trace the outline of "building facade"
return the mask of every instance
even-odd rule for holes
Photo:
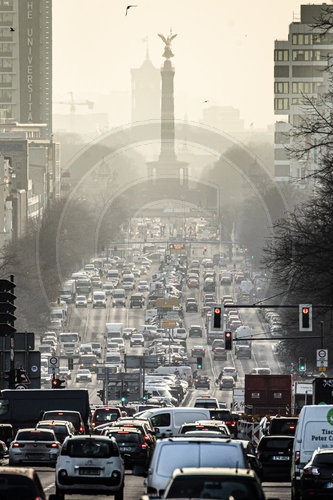
[[[5,120],[23,123],[45,123],[47,127],[43,128],[43,138],[49,138],[52,133],[52,0],[0,0],[0,110],[5,110]]]
[[[313,28],[316,21],[323,12],[323,6],[328,9],[328,5],[301,5],[300,19],[290,24],[289,29],[288,40],[275,40],[274,55],[274,112],[282,118],[275,125],[274,152],[274,170],[276,181],[292,182],[304,187],[307,183],[307,176],[316,169],[316,160],[315,156],[303,161],[296,160],[290,157],[286,149],[292,142],[292,128],[300,125],[309,112],[304,96],[308,96],[315,99],[321,90],[325,77],[325,71],[329,57],[333,52],[333,33],[323,34],[319,28]]]

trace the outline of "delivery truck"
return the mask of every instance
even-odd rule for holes
[[[245,412],[252,415],[266,416],[264,415],[275,415],[279,414],[285,416],[290,416],[292,412],[292,391],[293,383],[291,375],[251,375],[245,374]]]

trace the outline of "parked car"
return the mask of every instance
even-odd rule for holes
[[[62,450],[56,465],[56,494],[58,500],[63,500],[65,494],[89,494],[90,491],[93,495],[114,495],[115,500],[123,500],[124,478],[124,467],[117,443],[113,438],[109,438],[102,436],[75,436],[65,440]]]

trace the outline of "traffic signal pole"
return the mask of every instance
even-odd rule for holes
[[[10,335],[10,363],[9,384],[9,389],[15,389],[15,338],[14,334],[16,331],[15,328]],[[13,287],[11,291],[13,294],[14,290],[14,275],[10,275],[10,280],[13,284]],[[11,324],[14,328],[14,321],[12,321]]]

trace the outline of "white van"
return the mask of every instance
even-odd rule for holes
[[[175,439],[170,438],[157,441],[156,445],[148,471],[148,476],[145,482],[150,495],[162,495],[173,472],[176,468],[193,467],[197,468],[214,467],[228,467],[245,469],[249,468],[248,461],[241,442],[237,441],[207,438],[201,438],[179,437]],[[211,492],[212,498],[223,498],[216,496]],[[208,494],[205,498],[209,498]]]
[[[111,352],[107,352],[105,358],[105,366],[108,367],[112,368],[112,367],[121,369],[121,356],[120,352],[113,351]]]
[[[141,418],[150,418],[154,427],[155,427],[157,437],[165,437],[178,435],[179,428],[185,423],[190,423],[195,422],[198,420],[210,420],[210,411],[205,408],[181,407],[175,408],[160,408],[148,410],[140,415]]]
[[[93,294],[93,308],[100,307],[106,308],[106,293],[103,291],[94,291]]]
[[[296,500],[300,498],[300,477],[304,467],[309,461],[314,451],[318,448],[333,448],[333,405],[308,405],[303,407],[299,415],[294,441],[291,472],[292,492],[292,498]]]
[[[124,289],[114,289],[112,293],[112,307],[126,307],[126,294]]]

